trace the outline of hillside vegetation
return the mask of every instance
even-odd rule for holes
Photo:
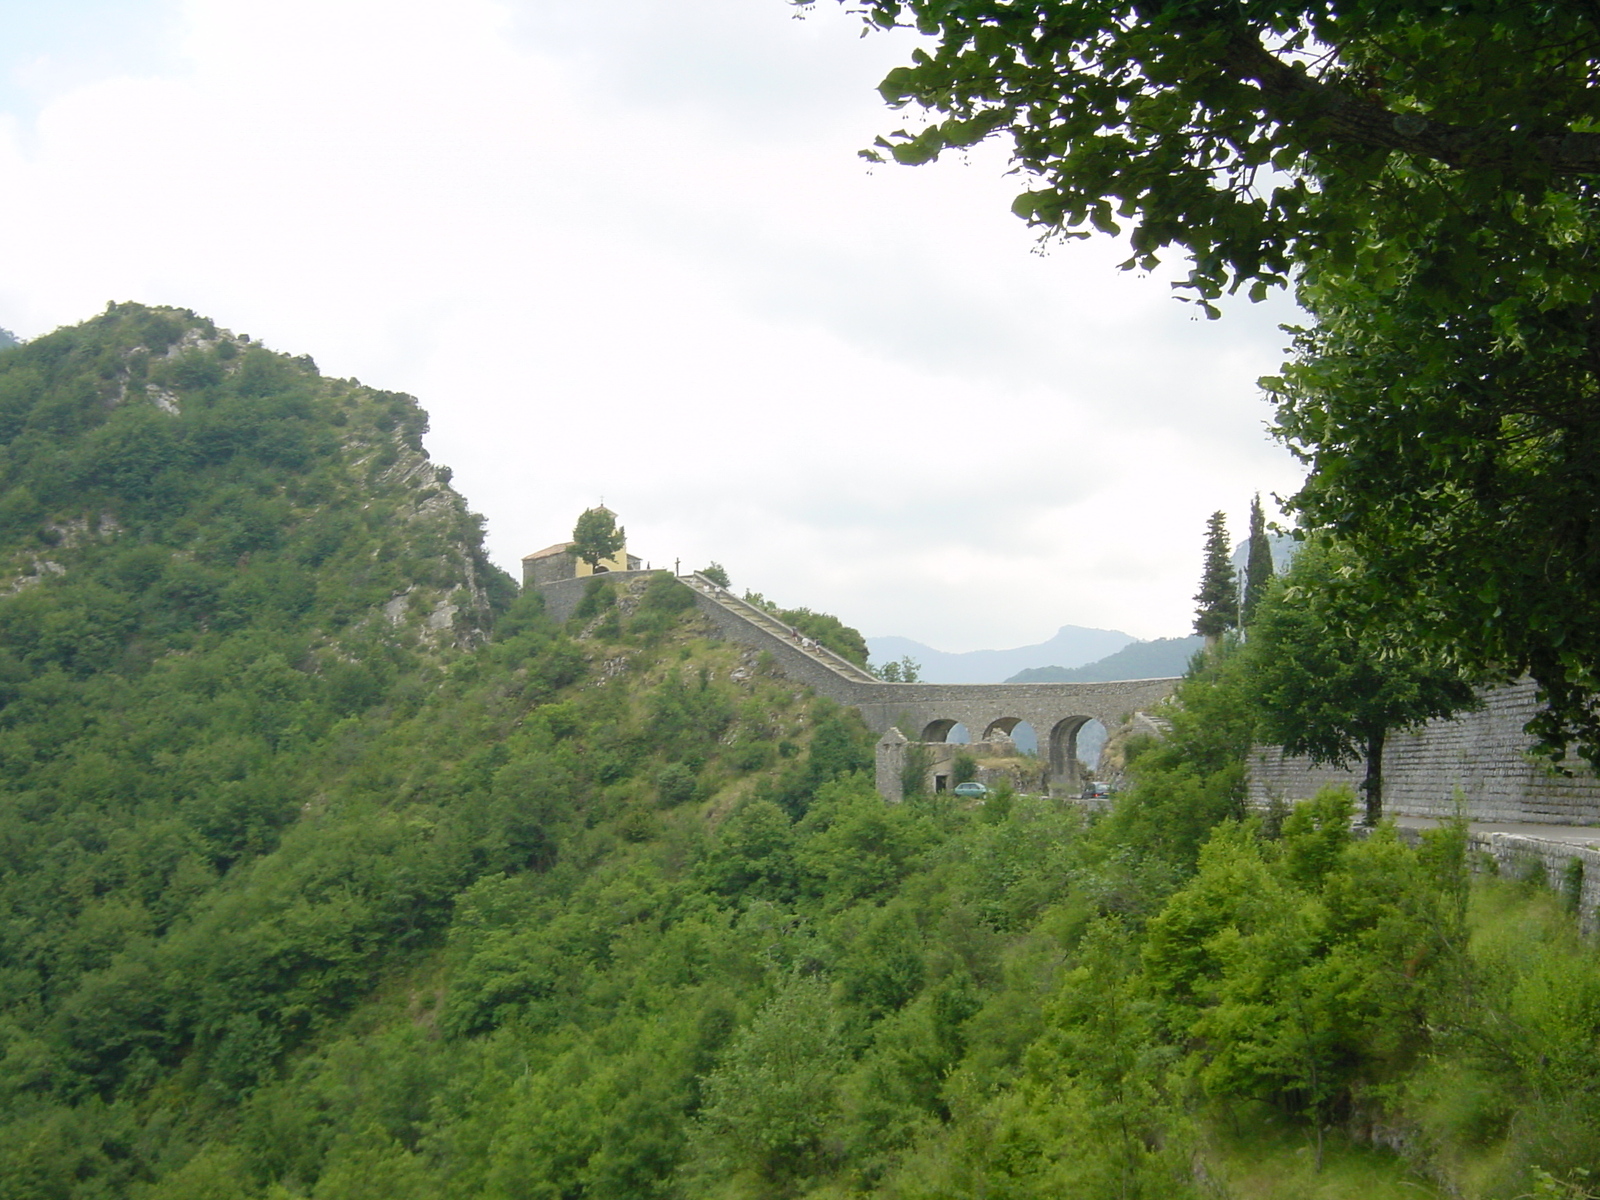
[[[1242,760],[1252,734],[1243,675],[1224,656],[1186,680],[1167,741],[1132,747],[1137,783],[1102,821],[1056,802],[1001,793],[973,809],[931,795],[885,806],[869,779],[871,736],[857,718],[786,680],[757,652],[716,640],[673,578],[596,582],[564,628],[482,559],[478,525],[419,446],[424,422],[412,400],[328,378],[185,313],[128,306],[0,355],[0,550],[10,579],[0,603],[0,1200],[69,1197],[200,1200],[467,1198],[932,1197],[1581,1196],[1599,1141],[1600,967],[1555,893],[1513,880],[1470,884],[1460,829],[1408,847],[1388,827],[1353,841],[1348,795],[1328,794],[1292,813],[1241,821]]]

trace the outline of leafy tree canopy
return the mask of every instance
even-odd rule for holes
[[[1048,235],[1086,237],[1090,228],[1127,235],[1134,251],[1126,266],[1149,267],[1174,248],[1191,261],[1187,292],[1216,316],[1215,299],[1242,288],[1255,298],[1292,281],[1318,326],[1299,333],[1294,363],[1268,385],[1279,402],[1278,434],[1314,468],[1294,507],[1304,523],[1351,540],[1367,564],[1370,604],[1410,608],[1403,618],[1437,647],[1509,678],[1525,671],[1539,681],[1548,710],[1533,726],[1557,758],[1570,742],[1600,764],[1600,500],[1596,305],[1600,298],[1594,180],[1600,168],[1599,12],[1589,6],[1496,0],[1245,4],[1066,0],[855,0],[869,24],[914,26],[932,39],[881,85],[891,104],[921,106],[932,122],[881,140],[876,154],[915,164],[992,137],[1008,140],[1027,186],[1013,209]]]
[[[1451,6],[1430,0],[1335,5],[1324,0],[1251,5],[1083,0],[851,0],[872,26],[913,26],[934,40],[886,78],[880,91],[894,105],[917,104],[937,116],[926,128],[880,139],[879,148],[901,162],[917,164],[997,135],[1011,141],[1017,165],[1032,183],[1014,205],[1018,214],[1047,230],[1087,237],[1086,227],[1129,233],[1137,266],[1152,266],[1164,248],[1177,244],[1193,258],[1190,285],[1204,302],[1245,285],[1256,295],[1316,262],[1347,264],[1371,250],[1369,234],[1414,229],[1410,189],[1394,187],[1398,174],[1446,178],[1467,194],[1503,203],[1502,220],[1517,223],[1516,204],[1600,171],[1600,134],[1589,129],[1600,109],[1588,72],[1600,49],[1596,13],[1578,4],[1533,6],[1505,0]]]
[[[625,530],[615,524],[615,514],[602,506],[585,510],[574,526],[572,543],[567,552],[595,569],[600,562],[617,554],[625,546]]]
[[[1287,576],[1262,604],[1245,650],[1262,738],[1315,761],[1343,765],[1364,756],[1366,762],[1365,795],[1367,824],[1377,824],[1382,810],[1382,755],[1387,734],[1476,705],[1469,679],[1404,627],[1388,626],[1363,604],[1362,565],[1346,547],[1312,541],[1301,550]]]
[[[907,655],[897,660],[892,660],[877,666],[868,664],[868,669],[878,678],[886,682],[897,683],[916,683],[920,681],[921,664]]]

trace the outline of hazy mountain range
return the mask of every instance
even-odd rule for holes
[[[1134,638],[1122,632],[1065,625],[1047,642],[1010,649],[979,650],[956,653],[942,651],[908,638],[892,636],[866,638],[872,662],[879,664],[909,657],[920,664],[923,683],[999,683],[1022,670],[1048,666],[1079,667],[1102,659],[1135,642]]]
[[[1185,673],[1190,660],[1203,644],[1203,637],[1192,635],[1187,637],[1159,639],[1132,643],[1102,659],[1077,667],[1046,666],[1026,669],[1009,678],[1004,682],[1025,683],[1068,682],[1097,682],[1175,677]]]

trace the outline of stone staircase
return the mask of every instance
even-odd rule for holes
[[[772,636],[849,682],[875,684],[880,682],[867,671],[816,642],[806,645],[805,635],[764,610],[739,598],[698,573],[678,577],[684,583],[734,616]]]

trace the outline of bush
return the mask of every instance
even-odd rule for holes
[[[976,758],[969,752],[958,752],[954,757],[951,770],[951,780],[953,785],[958,785],[975,780],[978,772],[978,764]]]
[[[695,773],[682,763],[673,763],[664,768],[658,775],[656,780],[659,802],[662,806],[673,807],[687,802],[694,798],[697,782]]]
[[[669,574],[659,573],[652,578],[645,589],[640,605],[642,610],[675,613],[685,611],[693,607],[695,602],[694,594],[688,586],[680,582]]]
[[[615,591],[603,576],[593,576],[586,586],[584,594],[573,613],[573,620],[578,621],[586,620],[615,605],[616,601]]]

